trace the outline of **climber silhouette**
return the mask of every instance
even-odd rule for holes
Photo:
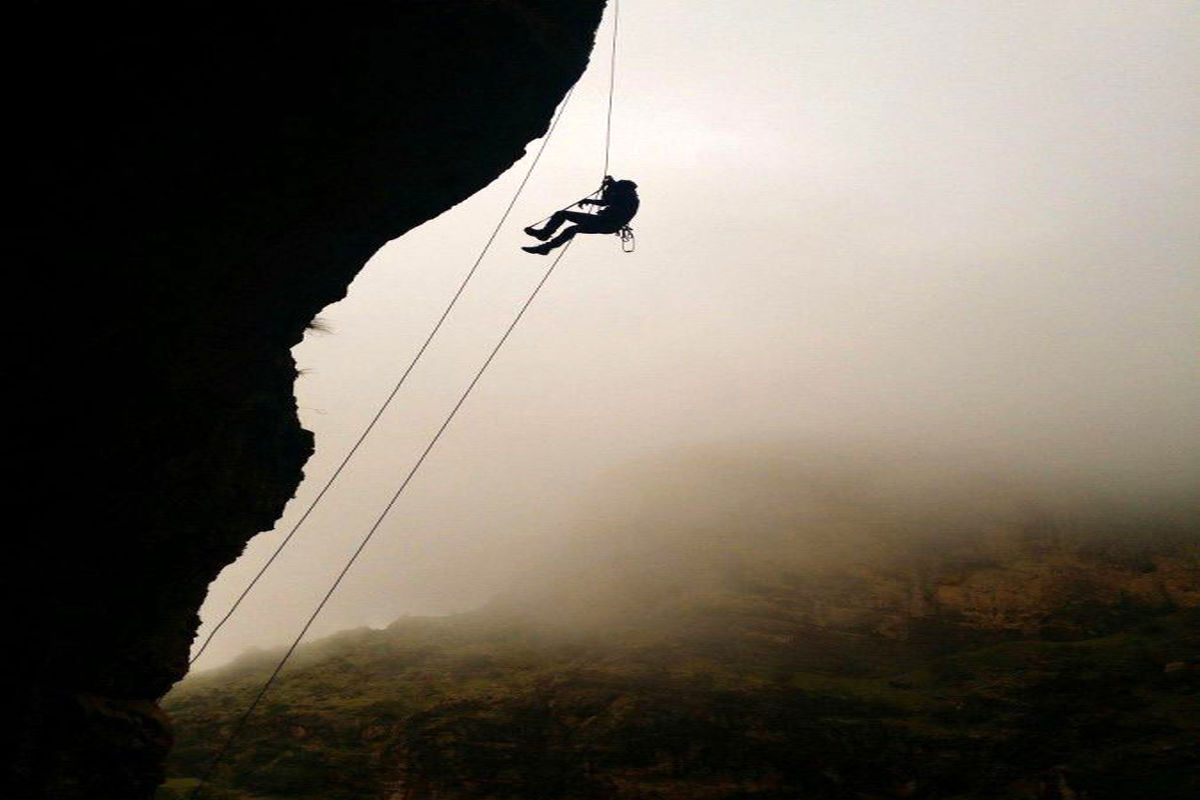
[[[575,204],[581,207],[588,204],[599,206],[600,210],[593,214],[584,212],[563,210],[556,211],[540,229],[535,226],[524,228],[525,233],[541,240],[545,244],[522,247],[527,252],[543,255],[571,240],[578,233],[592,233],[611,234],[620,232],[636,214],[640,202],[636,192],[637,185],[631,180],[616,180],[606,175],[602,185],[600,199],[586,198]],[[575,223],[551,240],[554,234],[564,222]]]

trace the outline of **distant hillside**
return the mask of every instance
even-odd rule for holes
[[[448,618],[400,620],[385,630],[349,631],[304,648],[247,729],[209,796],[220,798],[446,800],[494,798],[713,798],[978,798],[1087,800],[1200,797],[1200,547],[1193,528],[1167,525],[1148,537],[1097,535],[1058,526],[1014,526],[972,538],[863,552],[834,562],[721,554],[674,583],[643,561],[641,572],[618,559],[540,593],[510,597],[481,612]],[[261,653],[182,683],[165,702],[180,731],[166,798],[191,784],[269,669],[276,654]]]

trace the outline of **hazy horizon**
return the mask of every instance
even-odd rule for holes
[[[1195,84],[1200,11],[1184,2],[1013,4],[762,2],[751,15],[727,5],[690,7],[646,0],[623,4],[611,172],[639,182],[638,252],[624,256],[613,237],[580,238],[310,635],[472,608],[529,577],[525,570],[584,529],[594,533],[638,508],[637,492],[669,483],[672,460],[724,452],[811,460],[819,468],[847,463],[913,479],[913,497],[936,497],[942,475],[993,475],[1051,499],[1093,492],[1136,506],[1200,495],[1200,180],[1200,100]],[[521,227],[593,189],[601,174],[609,19],[588,69],[527,191],[469,291],[371,439],[272,571],[195,666],[206,670],[251,647],[274,647],[291,639],[548,264],[521,251]],[[304,482],[275,531],[258,536],[212,586],[199,641],[306,508],[399,376],[474,259],[528,164],[528,157],[470,200],[379,250],[341,302],[321,312],[331,333],[315,333],[296,349],[300,416],[318,440]],[[779,493],[771,478],[748,468],[749,485]],[[670,491],[655,489],[655,514],[670,506]]]

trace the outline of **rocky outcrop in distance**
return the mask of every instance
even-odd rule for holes
[[[15,278],[18,409],[12,418],[32,443],[20,446],[22,518],[9,587],[19,613],[15,715],[6,779],[12,797],[139,798],[153,793],[172,734],[154,702],[183,674],[205,587],[255,533],[271,528],[298,484],[314,442],[297,420],[290,350],[319,309],[341,298],[358,270],[380,245],[455,205],[503,173],[547,127],[553,109],[586,67],[604,0],[370,0],[353,3],[280,4],[254,0],[240,3],[23,3],[9,15],[6,53],[18,217],[10,272]]]

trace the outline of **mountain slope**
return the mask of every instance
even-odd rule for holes
[[[1193,746],[1200,736],[1200,550],[1185,529],[1131,549],[1129,543],[1059,536],[1053,543],[1022,529],[956,553],[814,569],[798,563],[745,560],[685,586],[624,583],[629,606],[573,624],[537,613],[546,604],[510,600],[483,611],[451,618],[400,620],[384,631],[354,630],[305,648],[252,723],[218,781],[234,797],[313,798],[964,798],[1181,798],[1195,796],[1200,759]],[[167,700],[182,736],[172,769],[178,781],[199,773],[272,661],[260,653],[220,671],[188,679]],[[604,592],[576,591],[594,601]]]

